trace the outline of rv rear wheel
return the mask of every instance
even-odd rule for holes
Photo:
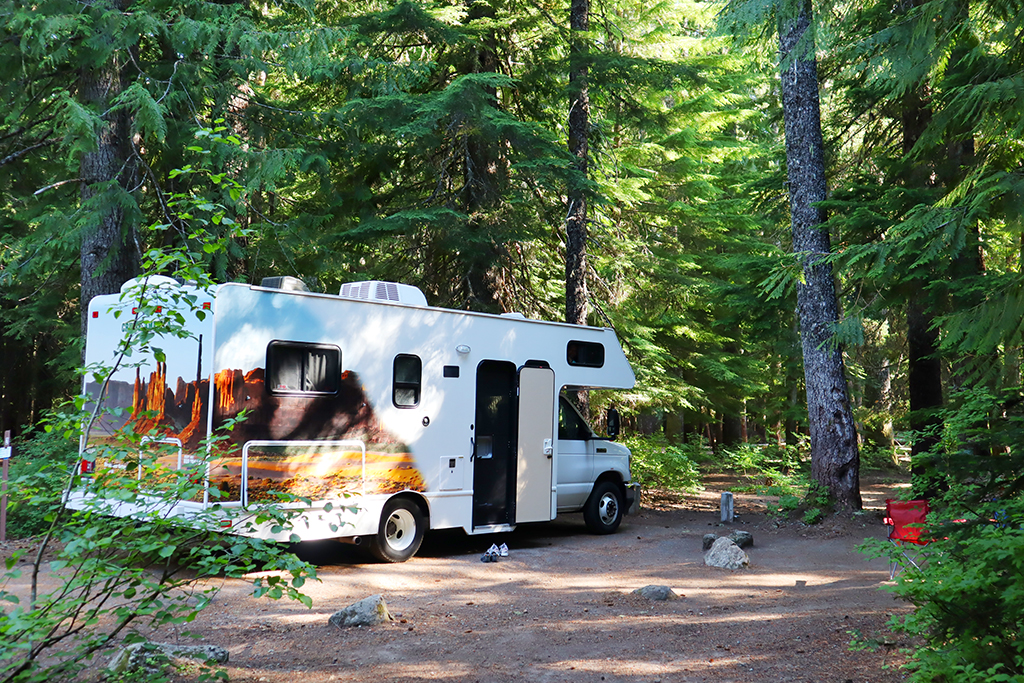
[[[622,491],[618,485],[610,481],[605,481],[597,484],[593,490],[584,507],[584,520],[589,531],[596,534],[610,534],[617,530],[622,520],[624,511]]]
[[[415,555],[421,545],[425,529],[425,518],[419,506],[413,501],[407,498],[393,498],[386,503],[382,512],[379,528],[370,545],[370,550],[375,557],[386,562],[403,562]]]

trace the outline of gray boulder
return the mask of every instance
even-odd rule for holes
[[[339,628],[367,626],[375,625],[393,620],[382,595],[378,594],[363,599],[329,616],[329,623]]]
[[[702,539],[703,551],[706,552],[710,549],[717,538],[717,534],[709,533],[704,535]]]
[[[723,568],[732,570],[739,569],[749,564],[749,559],[746,553],[742,550],[730,539],[726,537],[720,537],[712,545],[711,549],[705,554],[704,563],[708,566]]]
[[[140,642],[122,648],[112,659],[108,667],[111,674],[116,675],[140,672],[153,676],[165,673],[169,665],[177,668],[184,663],[197,661],[209,664],[226,664],[230,656],[226,649],[213,645],[186,645],[152,642]]]
[[[673,591],[670,587],[662,585],[648,585],[633,591],[633,593],[649,600],[660,601],[674,600],[681,597]]]
[[[737,530],[731,533],[728,538],[734,542],[740,549],[748,548],[754,545],[754,540],[752,534],[746,531]]]

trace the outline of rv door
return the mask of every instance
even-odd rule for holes
[[[515,523],[552,520],[552,466],[553,458],[555,378],[551,368],[525,366],[519,370],[519,409],[516,506]]]

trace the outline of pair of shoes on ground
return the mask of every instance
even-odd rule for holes
[[[485,552],[481,558],[481,562],[497,562],[499,557],[508,557],[509,551],[507,546],[504,542],[500,547],[494,544]]]

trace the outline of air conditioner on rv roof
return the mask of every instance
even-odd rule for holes
[[[428,306],[425,296],[417,287],[399,283],[379,281],[364,281],[343,284],[340,291],[340,296],[348,298],[367,300],[389,301],[417,306]]]

